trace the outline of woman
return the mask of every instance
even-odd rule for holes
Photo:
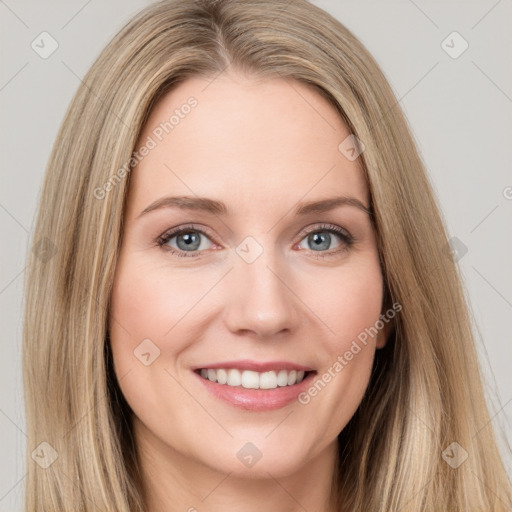
[[[325,12],[302,0],[279,4],[268,0],[170,1],[149,5],[122,29],[93,64],[67,113],[48,166],[36,230],[55,250],[29,262],[24,343],[24,371],[30,458],[27,484],[26,510],[243,510],[408,511],[509,510],[512,504],[509,480],[497,449],[484,396],[467,308],[455,265],[446,252],[447,237],[426,173],[397,102],[373,58],[349,31]]]

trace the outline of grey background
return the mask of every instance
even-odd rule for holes
[[[509,169],[512,158],[512,33],[510,26],[512,7],[511,0],[445,1],[396,0],[390,1],[321,0],[312,2],[334,15],[360,38],[382,67],[404,109],[439,198],[451,237],[457,237],[468,250],[459,261],[481,340],[478,347],[493,408],[493,424],[502,434],[501,442],[512,442],[512,380],[510,376],[512,345],[510,338],[512,311],[512,174]],[[1,156],[0,221],[2,240],[0,286],[0,309],[2,313],[2,333],[0,367],[0,512],[21,510],[26,470],[23,455],[26,448],[21,372],[21,338],[22,286],[28,242],[43,174],[59,124],[80,80],[102,48],[129,17],[150,2],[139,0],[76,0],[70,1],[0,0],[0,53]],[[455,60],[447,54],[440,44],[455,30],[469,43],[469,48]],[[30,46],[43,30],[49,32],[59,45],[53,54],[44,60]],[[457,41],[447,40],[453,51],[461,47]],[[511,456],[506,455],[506,465],[512,475]]]

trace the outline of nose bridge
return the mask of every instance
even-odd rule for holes
[[[226,320],[230,329],[234,331],[241,330],[250,330],[261,336],[276,334],[284,329],[292,330],[295,326],[298,319],[295,302],[286,282],[290,278],[289,274],[281,263],[279,252],[272,247],[264,246],[262,241],[258,241],[252,237],[247,237],[235,250],[233,271],[230,276],[228,295],[226,302]]]

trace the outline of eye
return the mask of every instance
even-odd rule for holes
[[[317,253],[322,253],[315,256],[316,257],[323,257],[336,254],[347,249],[352,246],[355,240],[348,232],[338,226],[332,225],[320,225],[322,226],[317,226],[312,230],[308,231],[298,247],[302,249],[307,249]],[[332,245],[336,238],[339,240],[338,245],[333,248]],[[325,252],[326,254],[321,254]]]
[[[208,243],[209,239],[207,234],[203,231],[192,226],[185,226],[165,232],[157,240],[157,245],[181,257],[186,257],[195,256],[197,253],[209,248]]]

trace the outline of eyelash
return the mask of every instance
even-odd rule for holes
[[[323,258],[335,256],[351,248],[357,240],[345,230],[335,225],[329,224],[321,224],[304,233],[299,242],[309,235],[318,232],[326,232],[333,233],[339,236],[342,241],[340,247],[336,249],[328,251],[309,251],[317,254],[312,257],[321,259]],[[204,231],[191,224],[169,230],[161,235],[156,239],[156,245],[166,251],[179,257],[198,257],[203,251],[179,251],[169,246],[164,247],[171,239],[183,233],[193,231],[201,234],[210,239],[212,238]]]

